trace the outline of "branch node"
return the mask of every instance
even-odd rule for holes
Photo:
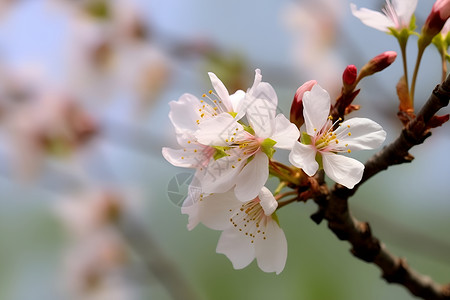
[[[401,258],[399,258],[396,263],[396,265],[392,271],[393,272],[387,273],[385,269],[384,272],[382,276],[387,282],[392,283],[399,283],[404,279],[408,272],[408,266],[405,259]]]
[[[442,290],[441,293],[446,297],[450,297],[450,283],[442,286]]]
[[[359,246],[353,246],[353,247],[350,251],[354,256],[364,261],[369,262],[373,262],[380,252],[381,248],[379,241],[375,237],[375,242],[366,244],[367,245]]]

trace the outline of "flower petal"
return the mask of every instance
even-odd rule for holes
[[[240,90],[239,90],[234,93],[235,94],[230,95],[230,101],[232,105],[232,111],[236,112],[237,114],[235,117],[235,119],[239,120],[245,115],[245,111],[243,110],[242,109],[242,103],[244,102],[245,96],[246,95],[244,91]]]
[[[271,136],[275,128],[274,120],[278,101],[276,93],[272,86],[269,83],[261,82],[262,76],[258,68],[255,72],[255,78],[253,86],[249,89],[243,102],[243,106],[239,109],[246,112],[249,124],[254,130],[257,136],[263,138],[267,138]]]
[[[257,239],[255,242],[255,254],[259,268],[265,272],[276,272],[277,275],[283,270],[286,262],[287,256],[287,241],[284,232],[274,220],[271,218],[267,221],[266,230],[266,239]]]
[[[259,98],[251,98],[248,94],[245,101],[246,105],[245,110],[248,122],[255,132],[255,136],[263,138],[268,138],[272,135],[275,130],[275,123],[276,105],[269,101],[265,99]]]
[[[418,1],[419,0],[407,0],[409,1],[401,0],[393,0],[392,3],[395,10],[400,19],[404,24],[400,24],[400,25],[405,26],[409,26],[410,21],[413,14],[416,9]]]
[[[269,216],[273,214],[278,206],[278,203],[270,190],[263,186],[258,196],[260,200],[260,204],[263,209],[266,216]]]
[[[364,169],[364,165],[360,162],[354,159],[345,156],[332,153],[322,153],[323,166],[326,174],[334,181],[350,189],[352,189],[362,178],[363,173]]]
[[[190,94],[183,94],[178,101],[172,101],[169,103],[170,107],[169,117],[177,133],[187,130],[188,131],[193,132],[197,129],[197,125],[196,121],[200,118],[197,107],[200,106],[200,100],[196,97]]]
[[[315,148],[311,145],[305,145],[299,142],[296,142],[289,156],[289,160],[291,164],[297,167],[302,169],[308,176],[312,176],[318,171],[319,165],[315,159],[316,154],[317,152]]]
[[[226,255],[233,265],[234,269],[241,269],[245,267],[250,264],[255,257],[255,247],[250,238],[237,231],[232,228],[224,230],[221,235],[215,252]]]
[[[365,8],[361,8],[358,10],[355,4],[351,3],[350,5],[352,13],[355,17],[359,18],[363,24],[381,31],[389,32],[389,27],[395,27],[395,23],[391,20],[385,15],[379,12],[375,11]]]
[[[223,193],[227,191],[235,185],[238,175],[242,168],[244,164],[244,160],[238,161],[239,157],[235,156],[227,156],[221,158],[217,160],[211,160],[207,168],[202,171],[203,173],[200,179],[201,184],[203,192],[208,193]]]
[[[265,99],[266,100],[272,103],[276,107],[278,104],[277,94],[273,88],[270,84],[266,82],[262,82],[262,77],[260,69],[256,69],[255,72],[255,77],[253,85],[247,92],[247,94],[251,96],[251,98]]]
[[[239,208],[243,203],[237,200],[232,189],[230,190],[224,193],[215,193],[208,196],[204,197],[198,202],[199,208],[198,217],[200,222],[209,228],[216,230],[224,230],[233,225],[230,221],[230,218]]]
[[[257,197],[268,178],[269,173],[268,162],[268,158],[266,154],[262,152],[257,152],[254,156],[252,160],[245,166],[239,174],[236,180],[236,184],[235,191],[236,196],[239,200],[244,202],[252,200]]]
[[[175,166],[189,168],[197,168],[204,164],[207,165],[210,158],[206,156],[202,155],[203,151],[203,147],[196,147],[181,149],[173,149],[166,147],[162,147],[162,154],[166,160],[170,163]],[[195,149],[198,152],[194,152]]]
[[[222,113],[214,117],[209,119],[203,122],[198,125],[198,130],[194,134],[198,142],[205,145],[218,146],[226,146],[229,144],[231,137],[236,138],[236,135],[232,135],[235,133],[243,133],[244,131],[243,126],[236,121],[229,113]]]
[[[373,149],[379,147],[384,141],[386,137],[386,133],[381,126],[377,123],[369,119],[365,118],[353,118],[343,122],[339,128],[334,131],[337,136],[345,136],[339,140],[341,144],[348,144],[348,148],[353,151],[354,150],[362,150]],[[352,134],[348,135],[347,131]]]
[[[222,82],[214,73],[210,72],[208,74],[210,78],[212,84],[217,94],[229,113],[230,112],[234,110],[233,109],[232,103],[230,99],[229,93],[225,86]]]
[[[300,135],[299,131],[295,124],[291,123],[283,114],[278,114],[275,119],[275,131],[270,138],[277,142],[274,147],[279,148],[291,150],[298,139]]]
[[[306,130],[309,136],[314,136],[326,124],[330,111],[330,97],[327,91],[322,88],[317,84],[312,87],[311,91],[306,91],[303,96],[303,104],[304,108],[303,112],[305,121]]]

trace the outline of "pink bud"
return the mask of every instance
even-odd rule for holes
[[[311,90],[313,86],[317,84],[317,80],[312,80],[305,82],[303,85],[298,88],[296,92],[291,106],[290,117],[290,121],[295,124],[296,124],[299,129],[303,124],[304,122],[303,111],[303,105],[302,101],[304,93]]]
[[[359,75],[360,79],[366,76],[368,76],[378,72],[381,71],[386,68],[394,62],[397,56],[397,53],[393,51],[387,51],[383,53],[378,55],[370,60],[361,70]]]
[[[356,80],[357,76],[357,69],[355,65],[348,65],[344,71],[342,77],[344,86],[350,86],[354,84]]]
[[[437,0],[434,4],[430,13],[422,29],[422,34],[426,36],[426,41],[430,40],[441,31],[445,23],[450,16],[450,0]]]

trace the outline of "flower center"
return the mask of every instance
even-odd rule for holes
[[[235,229],[251,239],[251,243],[254,243],[255,238],[261,238],[266,241],[265,223],[267,217],[264,213],[264,210],[260,204],[260,200],[256,198],[257,199],[242,204],[240,208],[236,211],[230,219],[230,221]]]
[[[331,122],[332,118],[330,115],[325,125],[318,133],[315,128],[316,133],[313,139],[313,143],[318,151],[325,152],[331,151],[332,152],[341,152],[345,151],[350,153],[352,151],[347,148],[348,144],[344,145],[339,141],[345,138],[351,136],[351,132],[349,131],[350,125],[345,126],[345,128],[341,129],[342,122],[335,131],[333,129],[338,122],[342,121],[341,117],[333,123]]]

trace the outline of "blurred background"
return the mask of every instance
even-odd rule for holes
[[[371,58],[387,50],[400,51],[394,37],[365,26],[350,13],[349,2],[344,0],[289,0],[265,1],[138,0],[0,0],[0,300],[69,299],[176,299],[178,293],[190,291],[194,299],[384,299],[414,299],[403,287],[385,284],[376,267],[356,259],[349,253],[349,244],[339,241],[322,223],[318,226],[308,217],[317,209],[314,203],[295,203],[282,208],[278,214],[288,241],[288,261],[281,275],[265,274],[253,263],[245,269],[236,271],[226,257],[215,253],[219,233],[199,226],[190,232],[186,227],[188,217],[180,213],[180,204],[186,193],[191,170],[172,167],[161,155],[162,146],[177,147],[173,129],[168,118],[169,103],[187,92],[199,96],[212,88],[206,72],[212,71],[221,78],[231,93],[238,89],[247,89],[253,82],[255,68],[261,68],[264,81],[271,83],[278,94],[280,110],[288,116],[291,102],[297,87],[314,78],[336,98],[341,87],[341,75],[346,65],[353,64],[360,68]],[[374,232],[394,254],[405,257],[412,267],[441,283],[450,282],[450,199],[449,168],[450,130],[447,124],[434,130],[432,137],[411,151],[416,158],[412,163],[390,168],[363,185],[349,203],[357,219],[370,222]],[[369,117],[382,125],[388,133],[386,144],[397,137],[402,127],[396,116],[398,104],[394,87],[402,74],[400,55],[391,67],[361,82],[362,90],[355,103],[362,107],[352,115]],[[416,90],[416,110],[421,106],[440,79],[440,58],[435,48],[426,49]],[[416,13],[418,28],[422,26],[435,1],[420,0]],[[407,46],[411,71],[414,66],[417,40],[413,36]],[[380,10],[384,2],[355,0],[357,6]],[[368,151],[354,155],[363,162],[376,152]],[[288,153],[279,150],[278,158],[286,163]],[[450,113],[447,107],[441,114]]]

